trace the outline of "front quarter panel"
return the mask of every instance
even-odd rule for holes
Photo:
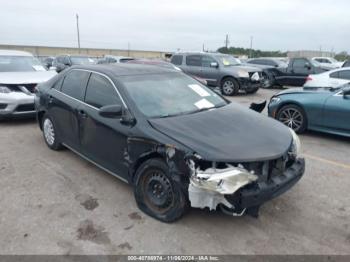
[[[276,118],[279,110],[284,106],[290,104],[294,104],[300,106],[304,111],[306,115],[307,119],[308,128],[312,128],[312,126],[317,126],[322,125],[323,114],[323,110],[325,102],[327,98],[331,94],[321,93],[313,93],[312,92],[308,93],[288,94],[279,95],[280,101],[276,103],[270,103],[268,107],[269,107],[269,115]]]

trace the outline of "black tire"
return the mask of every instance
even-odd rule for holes
[[[181,218],[186,212],[189,206],[189,202],[180,183],[174,179],[172,177],[169,173],[169,169],[166,163],[160,159],[151,159],[144,162],[138,169],[135,175],[134,182],[134,194],[137,205],[146,214],[160,221],[168,223],[173,222]]]
[[[45,142],[50,149],[57,151],[62,149],[63,148],[63,144],[62,146],[61,141],[53,120],[52,119],[48,114],[45,114],[42,119],[41,122],[43,134]],[[49,132],[50,131],[46,128],[49,128],[53,135],[53,140],[50,140],[50,139],[47,132]]]
[[[222,94],[226,96],[230,96],[237,95],[239,91],[240,87],[238,81],[232,77],[227,77],[223,79],[221,83],[221,88]]]
[[[262,74],[264,78],[262,84],[262,88],[266,89],[270,89],[270,88],[274,87],[275,83],[275,79],[272,73],[266,72],[262,72]]]
[[[292,104],[291,104],[283,106],[277,113],[276,118],[278,120],[287,126],[291,128],[297,133],[302,133],[306,131],[307,127],[307,117],[304,110],[299,106]]]

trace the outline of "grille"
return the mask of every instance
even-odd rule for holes
[[[19,105],[16,109],[17,112],[24,112],[31,111],[35,111],[35,107],[34,104],[22,104],[24,105]]]
[[[0,109],[5,109],[7,106],[7,104],[0,103]]]
[[[24,86],[29,92],[34,93],[35,93],[35,90],[36,84],[23,84],[25,85],[21,85]]]
[[[5,85],[7,86],[14,91],[15,91],[19,92],[17,91],[23,92],[20,87],[20,86],[24,86],[30,93],[35,93],[35,88],[37,84],[23,84],[19,85],[15,84],[10,84],[12,85]]]
[[[245,163],[242,164],[244,168],[250,171],[254,171],[254,173],[258,175],[259,179],[259,181],[268,181],[273,177],[281,175],[291,164],[288,154],[286,154],[286,155],[280,158],[273,160],[261,162],[257,162]]]

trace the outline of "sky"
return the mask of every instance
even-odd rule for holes
[[[171,0],[53,0],[0,0],[0,44],[39,45],[77,47],[76,12],[79,16],[81,47],[127,49],[146,50],[173,51],[202,51],[203,43],[206,50],[216,50],[224,44],[226,34],[229,34],[230,46],[250,48],[250,38],[253,37],[253,48],[264,50],[278,50],[282,51],[297,50],[350,51],[350,0]]]

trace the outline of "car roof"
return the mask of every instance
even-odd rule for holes
[[[13,50],[0,50],[0,55],[3,56],[28,56],[32,57],[33,55],[31,53],[23,51]]]
[[[174,73],[174,70],[162,67],[158,67],[150,65],[140,64],[123,63],[117,64],[108,64],[86,65],[82,65],[72,66],[71,69],[79,69],[98,72],[99,73],[107,74],[109,76],[119,77],[121,76],[144,75],[156,74],[169,73]]]

